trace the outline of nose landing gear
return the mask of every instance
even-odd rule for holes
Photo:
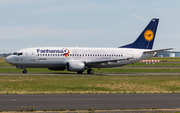
[[[26,67],[17,66],[16,68],[21,69],[23,69],[22,73],[25,74],[27,73]]]
[[[25,69],[21,72],[24,74],[28,73],[27,72],[27,70]]]
[[[88,69],[87,72],[89,74],[93,74],[94,73],[93,69]]]

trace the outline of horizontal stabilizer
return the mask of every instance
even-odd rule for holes
[[[145,51],[142,53],[150,53],[157,52],[170,50],[175,49],[173,48],[167,48],[169,49],[165,49],[155,50]]]

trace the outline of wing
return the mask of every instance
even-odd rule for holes
[[[90,61],[86,62],[86,64],[87,66],[92,65],[96,65],[104,63],[112,62],[125,61],[129,61],[129,59],[134,59],[132,58],[125,58],[121,59],[114,59],[104,60]]]

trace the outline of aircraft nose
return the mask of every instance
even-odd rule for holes
[[[5,58],[5,61],[9,63],[12,63],[13,61],[12,57],[10,56],[9,56]]]

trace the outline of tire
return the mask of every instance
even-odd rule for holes
[[[94,73],[93,69],[88,69],[87,72],[89,74],[93,74]]]
[[[27,73],[27,70],[23,70],[22,73],[25,74]]]

